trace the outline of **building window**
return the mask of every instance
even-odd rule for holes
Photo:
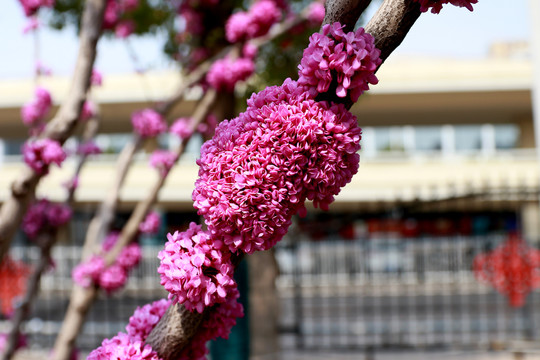
[[[454,127],[455,129],[455,148],[457,152],[466,152],[477,151],[481,150],[482,146],[482,129],[481,125],[458,125]]]
[[[495,135],[495,145],[496,149],[501,150],[517,148],[518,146],[520,132],[518,126],[513,124],[500,124],[494,125]]]
[[[414,128],[415,132],[415,150],[423,152],[432,152],[441,151],[442,147],[442,132],[440,126],[418,126]]]

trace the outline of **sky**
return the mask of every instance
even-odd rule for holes
[[[427,13],[423,14],[413,27],[402,44],[391,57],[408,56],[418,56],[477,59],[487,56],[491,44],[495,42],[529,40],[530,25],[529,2],[539,0],[480,0],[474,7],[474,11],[470,12],[466,9],[446,5],[438,15]],[[0,13],[0,79],[16,79],[32,77],[34,69],[35,40],[33,35],[23,35],[21,30],[26,22],[23,12],[17,0],[3,0],[3,9]],[[129,39],[129,45],[137,56],[138,60],[137,64],[130,58],[128,47],[123,40],[102,39],[99,44],[96,68],[106,75],[132,72],[138,67],[154,70],[164,69],[171,66],[162,54],[161,50],[162,42],[152,37]],[[77,40],[73,28],[61,32],[49,30],[44,27],[39,32],[38,39],[40,59],[44,65],[50,68],[55,75],[68,76],[73,69],[77,52]],[[371,7],[368,13],[373,13],[376,7]]]

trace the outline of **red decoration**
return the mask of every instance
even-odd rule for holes
[[[512,307],[520,307],[525,304],[525,300],[529,292],[540,286],[540,250],[535,249],[528,246],[525,241],[516,234],[510,234],[508,239],[491,252],[480,254],[475,257],[473,264],[473,268],[476,278],[482,281],[490,283],[495,289],[508,297],[509,303]]]
[[[6,255],[0,263],[0,313],[9,316],[13,311],[13,306],[14,300],[23,295],[26,290],[27,279],[31,272],[31,267],[22,262],[13,260]]]

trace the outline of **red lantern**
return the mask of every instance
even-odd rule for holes
[[[520,307],[525,304],[525,300],[529,292],[540,286],[540,251],[528,246],[525,241],[516,234],[510,234],[507,240],[491,252],[480,254],[474,258],[473,267],[476,278],[482,281],[489,283],[498,291],[508,297],[509,303],[512,307]]]
[[[26,283],[31,271],[31,267],[22,262],[13,260],[6,255],[0,263],[0,313],[9,316],[13,311],[13,306],[14,300],[23,295],[26,290]]]

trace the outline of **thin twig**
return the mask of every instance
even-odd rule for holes
[[[90,83],[90,79],[96,54],[96,46],[101,33],[101,28],[106,0],[88,0],[85,4],[83,15],[78,56],[68,96],[62,104],[56,115],[44,130],[43,137],[59,141],[62,145],[72,134],[79,117]],[[17,179],[12,183],[10,193],[0,209],[0,262],[8,250],[13,237],[19,226],[33,196],[37,185],[43,175],[35,172],[28,167],[24,167]]]

